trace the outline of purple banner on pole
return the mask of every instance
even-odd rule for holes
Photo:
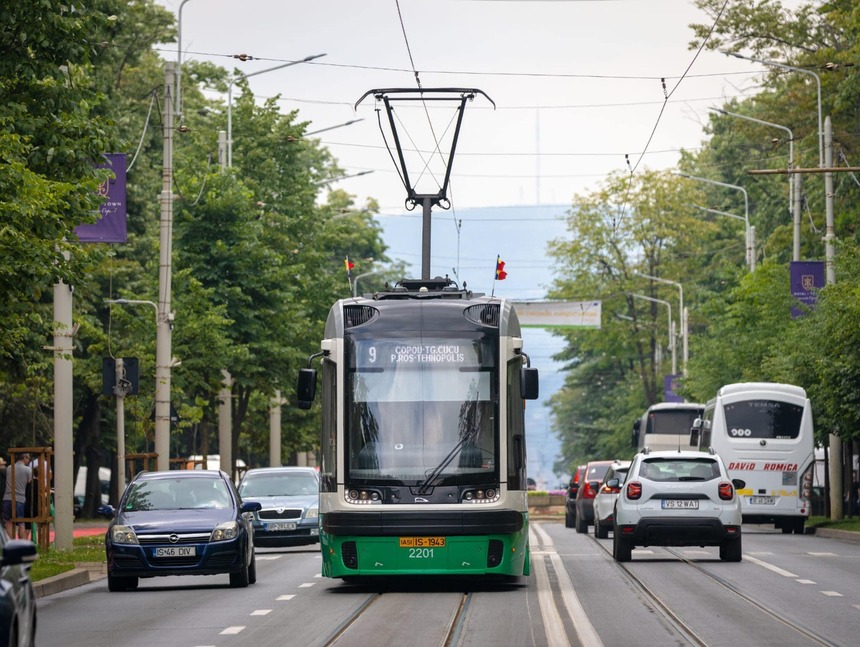
[[[682,376],[682,374],[669,374],[664,376],[664,402],[684,402],[683,398],[677,394],[676,390],[677,386],[677,382]]]
[[[825,263],[821,261],[792,261],[790,267],[790,283],[792,296],[803,304],[810,308],[814,307],[817,302],[817,292],[825,286]],[[806,311],[796,306],[792,306],[791,311],[792,319],[801,316]]]
[[[109,168],[115,173],[115,178],[105,181],[99,188],[99,194],[106,197],[99,209],[101,217],[95,224],[84,224],[76,227],[75,232],[81,242],[122,243],[127,242],[126,215],[126,154],[105,154],[105,163],[98,165],[98,168]]]

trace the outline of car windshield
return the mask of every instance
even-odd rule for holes
[[[239,491],[240,495],[244,497],[285,496],[297,496],[317,494],[319,490],[318,482],[315,476],[308,474],[288,474],[284,473],[272,474],[247,475],[240,486]]]
[[[230,507],[230,498],[226,485],[223,480],[216,478],[178,478],[139,480],[132,484],[125,498],[122,510],[129,512],[160,510],[180,510],[210,508],[224,509]]]
[[[715,460],[692,458],[688,459],[668,458],[655,458],[644,460],[639,473],[641,477],[656,481],[678,482],[683,481],[698,481],[709,480],[720,476],[719,464]]]

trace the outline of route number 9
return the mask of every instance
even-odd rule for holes
[[[369,357],[369,361],[373,364],[376,360],[376,348],[372,345],[368,350]]]

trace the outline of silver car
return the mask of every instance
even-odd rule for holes
[[[636,546],[719,546],[720,560],[738,562],[742,560],[741,509],[739,497],[722,461],[717,454],[694,451],[660,451],[648,452],[647,448],[635,456],[615,505],[613,556],[617,562],[625,562],[631,560],[631,551]]]
[[[254,545],[261,547],[282,547],[319,543],[319,475],[315,469],[303,467],[271,467],[250,469],[245,473],[238,490],[243,501],[255,501],[261,503],[261,509],[253,515]]]
[[[615,503],[632,461],[615,461],[608,469],[602,481],[598,486],[593,505],[594,511],[594,533],[597,538],[603,539],[608,537],[608,533],[612,528],[614,520],[614,511]]]

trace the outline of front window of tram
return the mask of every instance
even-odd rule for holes
[[[409,484],[423,483],[430,474],[437,473],[434,485],[498,481],[496,473],[497,436],[492,362],[487,366],[487,345],[475,340],[425,340],[356,341],[350,380],[351,402],[347,433],[349,478],[353,480]]]

